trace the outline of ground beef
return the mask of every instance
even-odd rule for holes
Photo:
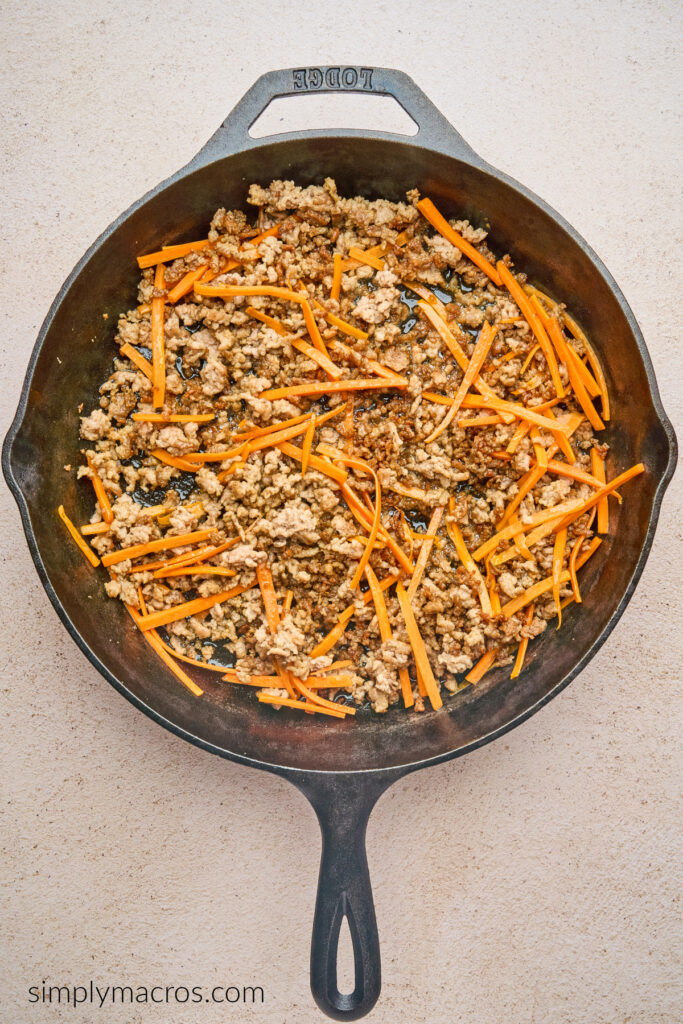
[[[281,295],[213,296],[190,290],[175,304],[164,303],[166,398],[162,409],[155,408],[149,375],[119,352],[94,408],[80,420],[88,461],[77,473],[90,481],[97,473],[112,503],[113,523],[89,539],[99,555],[170,536],[180,538],[177,548],[129,558],[110,566],[106,594],[149,612],[172,608],[200,596],[210,603],[204,611],[167,624],[166,635],[174,650],[199,660],[211,658],[219,644],[231,651],[239,681],[261,673],[269,678],[263,692],[284,699],[286,672],[302,681],[326,671],[334,660],[349,662],[319,694],[385,710],[400,701],[406,671],[417,711],[426,706],[415,673],[413,654],[393,586],[384,591],[391,636],[382,640],[377,612],[364,587],[351,589],[372,523],[376,483],[364,465],[376,469],[382,494],[381,530],[369,561],[377,579],[394,578],[429,545],[420,585],[412,599],[413,612],[438,684],[454,694],[465,685],[463,677],[485,653],[494,664],[506,664],[514,645],[543,631],[556,610],[551,592],[541,596],[530,620],[525,609],[506,615],[505,605],[553,571],[554,534],[542,533],[530,552],[508,535],[476,569],[461,562],[455,540],[473,552],[511,520],[507,510],[516,499],[518,521],[526,526],[558,504],[589,496],[592,487],[555,471],[560,460],[552,421],[538,432],[466,402],[449,428],[427,442],[448,411],[438,398],[456,393],[484,322],[498,327],[476,386],[512,403],[545,407],[572,439],[576,470],[592,473],[590,451],[598,442],[570,391],[558,401],[546,359],[511,297],[420,216],[416,190],[403,202],[340,196],[334,180],[304,188],[289,180],[250,186],[247,201],[258,214],[253,228],[243,210],[218,209],[210,225],[209,246],[173,261],[165,270],[166,290],[179,283],[188,272],[207,265],[214,275],[210,286],[273,286],[299,292],[295,302]],[[151,301],[155,295],[153,267],[142,272],[137,307],[120,317],[115,341],[151,358]],[[278,389],[327,379],[316,351],[326,346],[342,378],[386,378],[385,388],[318,396],[278,394]],[[335,414],[316,429],[308,470],[301,472],[305,421],[282,447],[261,447],[268,427],[311,414]],[[282,614],[278,629],[269,629],[256,576],[269,568]],[[181,538],[203,529],[202,561],[168,576],[161,562],[193,551]],[[486,230],[461,219],[450,226],[491,261]],[[539,443],[556,464],[527,491],[526,475],[536,464]],[[381,271],[350,257],[350,250],[382,245]],[[591,539],[591,524],[586,514],[569,527],[565,557],[579,538]],[[315,649],[342,616],[349,624],[330,652]],[[335,253],[343,261],[339,297],[331,297]],[[416,303],[419,297],[443,320],[439,331]],[[329,475],[348,458],[345,488]],[[565,342],[583,355],[583,342],[566,333]],[[103,525],[99,508],[91,521]]]

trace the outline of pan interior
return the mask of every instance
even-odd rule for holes
[[[512,185],[489,172],[414,145],[370,138],[318,138],[276,142],[230,156],[184,175],[160,189],[105,233],[75,276],[67,284],[46,325],[28,396],[27,408],[10,453],[11,472],[23,494],[44,573],[82,646],[128,696],[186,736],[223,754],[303,770],[346,771],[388,768],[446,755],[478,742],[509,724],[549,697],[594,647],[629,589],[647,535],[657,488],[667,469],[668,439],[653,403],[648,379],[631,323],[607,281],[582,246],[549,214]],[[110,372],[117,315],[136,303],[137,253],[202,236],[216,207],[244,207],[248,184],[290,177],[300,184],[321,183],[328,175],[336,178],[341,193],[399,200],[413,187],[432,197],[447,215],[467,216],[474,224],[491,226],[492,250],[511,253],[518,268],[557,299],[564,300],[593,341],[603,362],[612,400],[614,417],[604,434],[614,472],[642,460],[649,471],[630,486],[622,509],[612,504],[611,535],[590,564],[582,586],[584,605],[567,608],[561,633],[551,629],[529,647],[528,667],[515,682],[504,668],[489,674],[482,683],[446,700],[444,710],[416,715],[395,707],[382,717],[369,712],[347,722],[283,713],[257,705],[252,691],[201,677],[207,695],[198,701],[182,688],[141,639],[120,602],[105,598],[101,573],[93,571],[58,527],[54,509],[62,501],[79,522],[91,514],[92,493],[63,468],[79,462],[78,407],[96,404],[98,383]]]

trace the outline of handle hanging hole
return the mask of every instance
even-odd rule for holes
[[[345,914],[340,925],[337,950],[337,989],[341,995],[351,995],[355,990],[356,983],[355,968],[355,958],[348,916]]]
[[[368,95],[361,93],[344,94],[340,93],[310,94],[274,98],[248,129],[251,138],[262,138],[289,132],[320,129],[339,129],[380,130],[407,136],[415,136],[418,131],[418,125],[393,97],[386,95]]]

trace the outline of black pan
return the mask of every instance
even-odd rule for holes
[[[114,222],[85,254],[60,290],[39,333],[15,418],[3,448],[3,470],[18,504],[31,553],[44,586],[67,630],[100,673],[137,707],[170,730],[210,752],[287,777],[309,799],[319,817],[323,846],[311,952],[311,988],[321,1010],[339,1020],[355,1020],[370,1011],[380,992],[379,945],[365,851],[366,824],[376,799],[396,780],[414,770],[469,752],[521,723],[563,689],[589,661],[613,629],[636,586],[651,546],[663,494],[673,471],[676,447],[674,432],[662,408],[649,355],[634,316],[606,268],[573,229],[541,200],[476,155],[406,74],[391,70],[347,67],[277,71],[261,77],[189,165],[155,188]],[[121,604],[103,597],[102,579],[66,540],[54,514],[59,500],[82,522],[90,515],[91,493],[62,468],[78,462],[78,405],[94,406],[97,385],[110,371],[117,314],[136,303],[136,254],[202,236],[216,207],[243,207],[248,183],[289,177],[304,185],[333,175],[343,194],[400,199],[414,185],[433,198],[449,217],[456,213],[492,226],[491,247],[499,253],[509,252],[531,280],[558,299],[565,300],[599,350],[616,414],[605,432],[614,472],[642,460],[648,471],[629,486],[624,506],[613,514],[609,538],[587,568],[583,605],[568,608],[561,634],[549,630],[531,646],[529,665],[516,682],[502,669],[452,699],[440,711],[414,715],[398,709],[349,722],[289,715],[259,706],[251,693],[206,681],[207,697],[197,700],[179,686],[136,631]],[[420,127],[413,138],[366,131],[307,131],[263,141],[251,139],[247,131],[273,97],[337,89],[394,96]],[[347,916],[355,954],[355,989],[350,995],[338,992],[336,958],[340,924]]]

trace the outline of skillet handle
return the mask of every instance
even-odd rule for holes
[[[365,846],[366,830],[369,816],[379,796],[398,776],[393,773],[382,774],[357,773],[322,775],[292,780],[310,801],[318,817],[322,835],[322,851],[311,947],[311,990],[317,1005],[327,1016],[340,1021],[354,1021],[369,1013],[379,997],[381,986],[380,948]],[[345,917],[348,923],[354,954],[354,990],[350,993],[339,992],[337,977],[337,956],[340,931]]]
[[[368,136],[398,140],[438,150],[469,163],[484,164],[478,156],[409,76],[401,71],[388,68],[342,65],[293,68],[268,72],[259,77],[233,109],[217,131],[192,161],[190,167],[204,165],[246,149],[264,145],[267,140],[250,138],[249,129],[274,98],[315,93],[352,92],[393,97],[418,126],[418,133],[412,137],[386,132],[367,132],[353,129],[335,130],[334,135],[343,137]],[[279,134],[273,137],[277,141],[329,135],[327,130],[310,130],[301,132]]]

